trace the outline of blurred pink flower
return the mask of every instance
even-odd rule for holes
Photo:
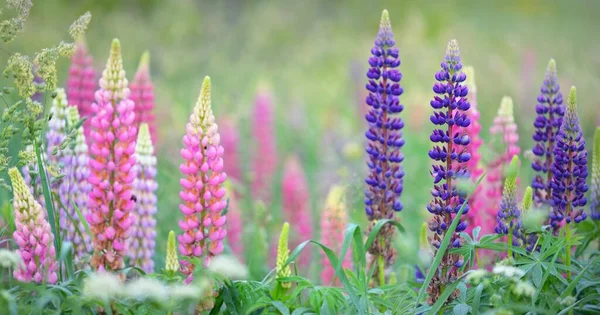
[[[67,84],[67,98],[70,105],[77,106],[81,117],[85,117],[88,119],[83,123],[85,137],[88,141],[88,145],[91,140],[89,136],[91,129],[92,104],[94,101],[94,95],[97,87],[96,72],[93,67],[93,57],[88,52],[84,38],[80,38],[76,43],[74,52],[71,58],[71,64],[68,75]]]
[[[130,84],[130,89],[131,91],[130,98],[135,104],[135,127],[139,128],[142,123],[147,123],[149,128],[153,145],[156,146],[157,134],[156,121],[154,113],[155,104],[154,85],[150,78],[149,61],[149,52],[146,51],[142,56],[136,73],[133,80]]]
[[[277,153],[274,129],[274,118],[272,98],[271,94],[265,90],[260,90],[257,94],[253,111],[253,120],[252,133],[255,143],[255,149],[252,164],[252,170],[253,174],[252,183],[252,195],[254,200],[260,200],[269,206],[271,199],[272,180],[277,168]]]

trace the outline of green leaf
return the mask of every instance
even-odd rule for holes
[[[481,283],[476,287],[474,296],[473,301],[472,313],[475,314],[479,314],[479,308],[481,300],[481,296],[484,288],[484,284],[482,283]]]
[[[461,303],[454,306],[453,311],[455,315],[467,315],[471,308],[469,305]]]
[[[538,288],[540,288],[541,283],[542,279],[542,273],[543,273],[541,265],[537,264],[533,267],[532,272],[532,276],[533,284]]]
[[[290,315],[288,307],[282,302],[280,301],[272,301],[270,304],[274,307],[283,315]]]
[[[93,238],[93,235],[90,228],[88,223],[84,216],[76,204],[71,200],[70,201],[74,208],[78,216],[80,221],[83,224],[85,228],[87,233],[89,234],[90,238]]]
[[[442,308],[449,296],[453,293],[460,281],[456,281],[450,285],[444,289],[444,290],[440,296],[435,303],[428,312],[428,314],[437,314],[440,309]]]

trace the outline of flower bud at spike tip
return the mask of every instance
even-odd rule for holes
[[[180,151],[184,161],[180,166],[183,177],[180,182],[182,187],[180,194],[182,201],[179,207],[185,217],[178,222],[183,232],[178,236],[179,246],[179,251],[182,256],[203,258],[204,265],[208,266],[213,257],[222,253],[224,249],[223,240],[227,234],[225,229],[226,219],[222,214],[227,204],[225,187],[221,187],[228,176],[223,171],[223,157],[224,150],[220,143],[220,136],[211,105],[211,83],[209,77],[205,77],[198,100],[186,126],[186,133],[183,138],[184,148]],[[195,266],[183,259],[180,263],[184,274],[189,275],[185,282],[190,282]]]
[[[388,11],[383,10],[378,33],[371,49],[371,55],[368,61],[369,67],[366,75],[368,80],[365,87],[368,93],[365,100],[369,108],[365,118],[368,124],[365,136],[367,140],[366,147],[368,172],[365,182],[365,211],[370,223],[368,234],[375,225],[377,221],[385,219],[394,219],[397,212],[402,211],[403,205],[400,199],[403,189],[404,171],[401,164],[404,159],[401,149],[405,142],[402,136],[404,121],[399,117],[404,107],[400,102],[400,96],[404,93],[400,83],[402,75],[398,68],[401,63],[398,49],[395,42]],[[397,253],[392,245],[395,228],[388,224],[381,228],[378,235],[368,251],[381,266],[373,272],[373,279],[385,280],[383,276],[379,270],[389,268],[395,261]]]
[[[276,269],[277,277],[280,278],[287,277],[291,276],[291,269],[290,264],[284,267],[284,265],[287,261],[289,257],[288,239],[289,229],[289,225],[286,221],[283,225],[280,235],[278,244],[277,257]],[[282,282],[282,287],[287,288],[291,288],[291,283],[287,282]]]
[[[133,214],[135,203],[132,194],[132,188],[134,177],[130,171],[136,165],[135,152],[137,129],[133,124],[135,119],[134,104],[129,98],[128,82],[123,67],[119,40],[115,39],[112,44],[109,57],[99,83],[100,88],[95,94],[95,102],[92,106],[90,142],[90,157],[89,166],[91,171],[89,181],[92,185],[88,198],[88,206],[89,210],[86,219],[94,236],[92,244],[94,252],[91,258],[90,263],[94,269],[114,271],[121,270],[125,267],[124,258],[128,251],[128,240],[135,218]],[[121,274],[121,279],[126,275]]]
[[[13,167],[8,172],[13,188],[13,202],[15,226],[15,230],[13,236],[23,263],[21,268],[15,269],[13,274],[16,280],[23,282],[35,282],[39,283],[46,282],[52,284],[56,283],[58,279],[57,273],[58,269],[58,264],[55,259],[56,255],[54,244],[54,236],[52,233],[50,225],[46,218],[46,213],[32,195],[23,178],[17,169]]]
[[[552,168],[553,176],[551,184],[552,190],[552,200],[549,201],[552,208],[549,217],[550,223],[556,232],[564,223],[568,224],[572,222],[578,223],[587,218],[587,214],[583,209],[587,202],[585,195],[588,190],[586,179],[588,174],[587,165],[587,152],[579,119],[577,112],[576,95],[576,89],[572,86],[568,99],[568,105],[561,125],[556,136],[556,145],[554,149],[555,160],[553,161]]]
[[[591,215],[593,220],[600,220],[600,127],[598,127],[595,132],[593,154],[591,186],[590,205],[591,211]]]
[[[523,196],[522,203],[522,210],[523,212],[527,212],[531,210],[533,201],[533,191],[531,187],[529,186],[528,186],[525,191]]]
[[[175,232],[171,230],[169,233],[168,238],[166,255],[165,266],[166,271],[171,273],[175,273],[179,270],[180,266],[178,257],[177,252],[177,244]]]

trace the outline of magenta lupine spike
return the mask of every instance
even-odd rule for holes
[[[225,151],[223,159],[229,162],[224,167],[229,179],[232,179],[238,182],[242,181],[242,174],[240,166],[239,149],[239,143],[240,143],[238,130],[234,121],[231,117],[225,117],[220,119],[218,125],[220,130],[222,145]]]
[[[51,231],[51,228],[46,218],[46,213],[32,195],[23,178],[16,168],[10,168],[9,173],[12,184],[14,197],[13,202],[14,211],[15,229],[13,236],[15,242],[19,248],[18,250],[23,262],[23,266],[14,271],[14,276],[18,281],[25,282],[32,282],[41,283],[45,282],[53,284],[58,280],[57,276],[58,264],[55,259],[56,255],[54,244],[54,236]]]
[[[243,224],[240,206],[233,188],[229,180],[225,184],[228,198],[227,215],[227,240],[232,252],[240,261],[244,261],[244,253],[243,230]]]
[[[136,176],[133,182],[133,195],[136,201],[134,209],[134,218],[135,222],[131,229],[131,235],[129,239],[128,253],[131,264],[141,268],[147,273],[152,273],[154,270],[154,264],[153,259],[155,247],[156,229],[156,220],[154,217],[157,211],[157,199],[156,192],[158,185],[155,178],[157,172],[156,165],[157,161],[155,156],[148,124],[141,123],[136,144],[136,163],[133,169]]]
[[[277,153],[274,129],[274,118],[272,98],[271,94],[266,90],[259,90],[256,96],[253,112],[253,118],[252,135],[256,142],[256,150],[254,153],[252,165],[253,178],[252,183],[252,195],[255,200],[262,200],[266,205],[270,203],[273,176],[277,167]]]
[[[519,137],[517,131],[517,126],[514,120],[513,109],[513,100],[506,95],[502,100],[496,116],[490,129],[490,134],[495,138],[500,139],[499,148],[495,150],[496,157],[493,161],[489,163],[485,183],[486,203],[487,207],[482,223],[482,234],[494,233],[494,219],[497,215],[498,207],[502,198],[503,185],[505,178],[504,172],[514,156],[520,154],[520,148],[518,144]]]
[[[130,228],[134,221],[132,214],[135,203],[132,197],[132,185],[135,175],[132,169],[135,164],[136,129],[134,125],[134,103],[128,98],[129,94],[128,83],[123,69],[120,45],[118,40],[114,38],[106,67],[99,82],[100,88],[95,94],[96,102],[92,104],[93,115],[91,119],[91,141],[89,166],[91,173],[88,179],[92,186],[88,202],[89,211],[86,219],[94,236],[92,244],[94,252],[91,261],[92,267],[97,270],[110,270],[114,271],[124,269],[124,257],[127,252],[126,246],[130,233]]]
[[[93,58],[88,52],[84,38],[80,38],[76,43],[74,52],[71,58],[71,64],[68,75],[67,84],[67,96],[70,105],[77,106],[80,116],[88,119],[83,123],[86,140],[91,141],[89,134],[91,130],[91,125],[92,103],[94,102],[95,92],[97,87],[96,72],[93,67]]]
[[[284,166],[282,182],[282,202],[285,221],[294,223],[291,226],[293,230],[292,236],[290,238],[290,245],[293,249],[302,242],[312,239],[313,231],[312,213],[310,207],[308,187],[303,169],[298,158],[294,156],[287,159]],[[310,264],[310,251],[305,250],[302,255],[298,257],[298,266],[305,268]]]
[[[155,105],[154,86],[150,76],[149,61],[150,58],[148,50],[142,56],[136,73],[133,80],[130,84],[130,89],[131,91],[130,98],[135,104],[135,113],[136,129],[143,123],[147,123],[151,135],[152,143],[156,146],[156,120],[154,112]]]
[[[180,195],[182,202],[179,207],[184,216],[183,220],[178,221],[183,233],[178,236],[179,244],[179,251],[183,256],[203,258],[205,267],[209,265],[212,257],[221,253],[224,249],[223,240],[227,234],[225,229],[226,217],[221,214],[227,203],[225,195],[227,190],[222,186],[227,176],[223,169],[223,157],[224,150],[220,143],[220,137],[211,106],[211,88],[210,77],[205,77],[199,98],[186,126],[186,134],[183,138],[184,147],[180,152],[185,161],[180,165],[180,169],[184,176],[180,181],[182,188]],[[195,267],[185,260],[181,260],[182,272],[188,275],[187,282],[192,280],[191,274]]]
[[[321,243],[334,251],[338,256],[341,252],[344,235],[344,231],[348,222],[346,205],[343,199],[345,191],[344,187],[335,186],[330,189],[327,197],[324,210],[321,216]],[[332,282],[335,276],[335,269],[330,263],[324,252],[321,252],[321,277],[323,285],[340,285],[338,278],[333,284]],[[342,268],[351,268],[351,255],[348,251],[342,261]]]
[[[83,256],[91,250],[91,239],[77,213],[72,203],[75,203],[80,211],[84,216],[88,213],[87,201],[91,186],[87,180],[90,175],[88,151],[88,147],[85,139],[83,127],[79,127],[76,132],[76,136],[73,143],[65,148],[62,155],[61,160],[65,176],[60,184],[58,192],[61,203],[65,207],[60,209],[60,223],[62,239],[70,241],[73,245],[75,262],[80,262]],[[72,128],[80,119],[77,107],[72,106],[68,107],[67,128]]]
[[[469,126],[462,128],[465,133],[471,139],[471,143],[465,150],[471,155],[471,159],[465,163],[472,181],[475,182],[482,176],[484,171],[481,160],[479,149],[483,143],[480,133],[482,128],[479,122],[480,114],[477,108],[476,87],[474,76],[474,71],[473,67],[468,66],[464,68],[464,72],[467,78],[465,83],[469,91],[467,99],[471,106],[465,115],[471,120]],[[478,185],[468,198],[469,211],[466,215],[468,219],[468,223],[466,232],[470,234],[475,227],[485,225],[483,218],[480,212],[484,206],[485,200],[482,186]]]

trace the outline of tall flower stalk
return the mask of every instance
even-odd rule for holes
[[[518,204],[517,195],[517,181],[519,161],[518,156],[514,156],[509,166],[509,170],[507,174],[503,189],[502,199],[497,214],[495,232],[498,234],[502,234],[507,235],[508,256],[512,258],[512,246],[519,246],[521,227],[521,210]]]
[[[71,65],[69,69],[67,83],[67,95],[70,104],[77,107],[81,117],[87,118],[83,125],[86,139],[91,140],[89,136],[91,129],[92,104],[95,100],[95,91],[97,87],[96,72],[93,67],[93,58],[88,52],[84,38],[80,37],[76,42],[74,52],[71,57]]]
[[[344,231],[348,222],[346,205],[343,199],[345,190],[342,186],[335,186],[330,189],[325,203],[325,207],[321,217],[321,243],[331,249],[338,254],[341,252],[344,235]],[[321,278],[323,285],[331,284],[334,280],[335,272],[334,268],[323,251],[321,254],[322,267]],[[342,268],[351,268],[351,258],[348,251],[345,257],[342,257]],[[339,279],[334,284],[339,286]]]
[[[552,197],[552,189],[551,185],[553,176],[552,167],[554,156],[553,152],[555,145],[557,132],[561,125],[565,110],[563,103],[563,98],[558,81],[555,61],[551,59],[548,64],[544,80],[540,89],[540,93],[537,98],[536,112],[537,116],[534,122],[534,126],[535,130],[533,135],[534,145],[532,151],[535,157],[531,165],[536,174],[532,181],[532,185],[536,205],[547,204]]]
[[[95,94],[96,102],[92,104],[93,117],[91,119],[91,141],[89,166],[91,173],[88,179],[92,187],[89,196],[88,204],[89,210],[86,219],[94,236],[92,244],[94,251],[91,261],[92,268],[102,271],[107,270],[116,271],[124,268],[124,257],[127,252],[127,240],[130,235],[130,228],[134,221],[132,214],[135,204],[132,195],[132,185],[135,175],[132,169],[135,165],[136,129],[134,125],[134,104],[129,98],[128,82],[123,69],[120,42],[114,38],[108,60],[99,83],[100,88]]]
[[[593,156],[591,182],[591,191],[590,200],[591,216],[594,221],[600,220],[600,126],[596,130],[594,139]]]
[[[135,222],[132,227],[128,253],[130,259],[130,263],[141,268],[147,273],[152,273],[154,270],[154,264],[153,259],[155,246],[156,230],[156,220],[154,217],[157,211],[157,200],[156,191],[158,187],[156,180],[156,158],[148,124],[142,123],[139,129],[136,146],[136,163],[132,171],[136,174],[133,184],[133,191],[136,201],[134,209],[134,218]]]
[[[287,221],[283,225],[280,235],[278,243],[277,251],[276,270],[277,278],[282,278],[291,276],[291,266],[285,264],[289,258],[290,251],[288,245],[289,229],[289,225]],[[291,282],[281,282],[281,286],[286,289],[291,287]]]
[[[312,239],[313,231],[312,212],[311,214],[308,186],[303,169],[298,158],[294,156],[289,158],[284,165],[282,184],[282,201],[285,220],[290,222],[294,222],[291,246],[295,247],[302,242]],[[310,264],[310,252],[305,250],[302,255],[298,260],[298,265],[305,268]]]
[[[78,262],[91,250],[91,238],[75,209],[73,202],[84,216],[88,213],[88,208],[87,201],[91,186],[87,179],[90,175],[88,149],[82,125],[74,131],[73,129],[80,120],[80,118],[77,107],[71,106],[68,108],[67,125],[71,133],[76,132],[74,141],[64,149],[61,159],[65,175],[59,187],[59,195],[61,203],[64,207],[60,209],[60,225],[63,240],[67,240],[73,243],[75,261]]]
[[[186,134],[183,138],[184,147],[180,152],[185,161],[180,165],[180,169],[184,176],[180,181],[182,188],[180,195],[182,201],[180,209],[184,215],[183,220],[178,221],[183,233],[178,236],[179,244],[179,252],[186,257],[201,257],[205,266],[208,266],[213,256],[220,254],[224,250],[223,241],[226,235],[225,224],[227,219],[221,212],[227,206],[226,191],[223,184],[227,176],[223,169],[223,157],[224,150],[220,143],[220,136],[211,105],[211,83],[210,78],[206,77],[203,82],[199,98],[186,126]],[[187,282],[192,280],[191,274],[196,266],[183,259],[181,263],[183,272],[188,275]]]
[[[240,138],[236,124],[231,117],[225,117],[220,119],[218,124],[222,135],[222,144],[224,148],[224,160],[229,162],[224,166],[229,179],[238,182],[242,182],[242,175],[240,155]]]
[[[13,167],[8,171],[12,184],[14,197],[13,202],[14,209],[15,229],[13,236],[14,241],[19,248],[19,253],[24,264],[19,268],[14,270],[14,277],[19,281],[24,282],[49,283],[54,284],[58,279],[57,273],[58,269],[58,264],[55,259],[56,255],[54,244],[54,236],[52,233],[50,225],[46,218],[46,213],[32,195],[23,178],[17,169]]]
[[[366,86],[368,93],[366,100],[369,110],[365,117],[368,123],[368,128],[365,134],[367,139],[366,152],[368,156],[367,164],[369,171],[365,181],[367,185],[365,192],[365,210],[370,223],[369,231],[381,219],[393,219],[396,212],[401,211],[403,207],[400,198],[402,193],[404,172],[401,166],[404,156],[399,152],[404,143],[401,130],[405,125],[398,115],[403,109],[398,97],[404,92],[399,83],[403,75],[396,69],[400,66],[399,51],[394,40],[388,10],[383,10],[381,18],[379,31],[374,43],[369,60],[370,67],[367,74],[369,80]],[[391,244],[395,228],[391,225],[385,225],[380,231],[378,236],[373,244],[368,250],[377,265],[373,276],[381,285],[385,284],[384,270],[395,262],[396,253]]]
[[[150,57],[149,52],[145,51],[141,57],[138,68],[130,85],[131,93],[130,98],[135,104],[135,124],[136,128],[140,127],[142,123],[146,123],[148,125],[151,138],[153,144],[156,145],[156,120],[154,112],[155,104],[154,86],[150,76],[150,64],[149,66]]]
[[[470,107],[467,97],[468,89],[463,83],[466,79],[465,73],[461,71],[462,65],[457,41],[453,39],[448,44],[445,58],[441,64],[441,70],[434,75],[437,81],[433,87],[435,94],[434,98],[430,103],[434,111],[430,118],[432,123],[436,126],[429,139],[436,145],[429,152],[429,156],[434,162],[431,173],[434,179],[434,186],[431,192],[433,199],[427,206],[428,211],[434,215],[428,225],[433,234],[429,241],[437,250],[448,229],[461,207],[465,204],[463,214],[468,213],[470,207],[466,204],[465,195],[456,188],[456,182],[458,178],[469,176],[465,163],[469,161],[472,155],[466,150],[471,142],[470,136],[463,132],[458,132],[457,128],[467,128],[470,124],[470,120],[466,114]],[[438,270],[427,288],[429,304],[433,304],[444,290],[446,286],[456,280],[459,275],[459,268],[463,263],[463,258],[459,255],[445,252]],[[466,229],[467,222],[459,218],[459,223],[451,238],[451,245],[456,248],[461,246],[460,233]],[[459,292],[453,292],[449,299],[454,299]]]
[[[551,226],[556,229],[565,221],[566,253],[565,263],[569,268],[571,263],[571,222],[578,223],[586,219],[587,214],[583,209],[587,202],[585,195],[588,189],[586,179],[588,174],[587,165],[587,152],[577,112],[576,97],[576,89],[573,85],[570,91],[567,103],[567,108],[561,125],[556,136],[556,145],[553,152],[555,158],[552,165],[553,178],[551,184],[552,194],[550,220]],[[569,269],[567,275],[569,280],[572,273]]]
[[[257,93],[254,105],[252,117],[253,122],[252,129],[252,136],[256,143],[256,150],[253,157],[252,164],[252,171],[253,175],[252,182],[252,194],[254,199],[261,200],[266,204],[270,204],[272,184],[273,177],[277,168],[277,153],[274,126],[274,111],[271,93],[266,90],[261,90]]]

